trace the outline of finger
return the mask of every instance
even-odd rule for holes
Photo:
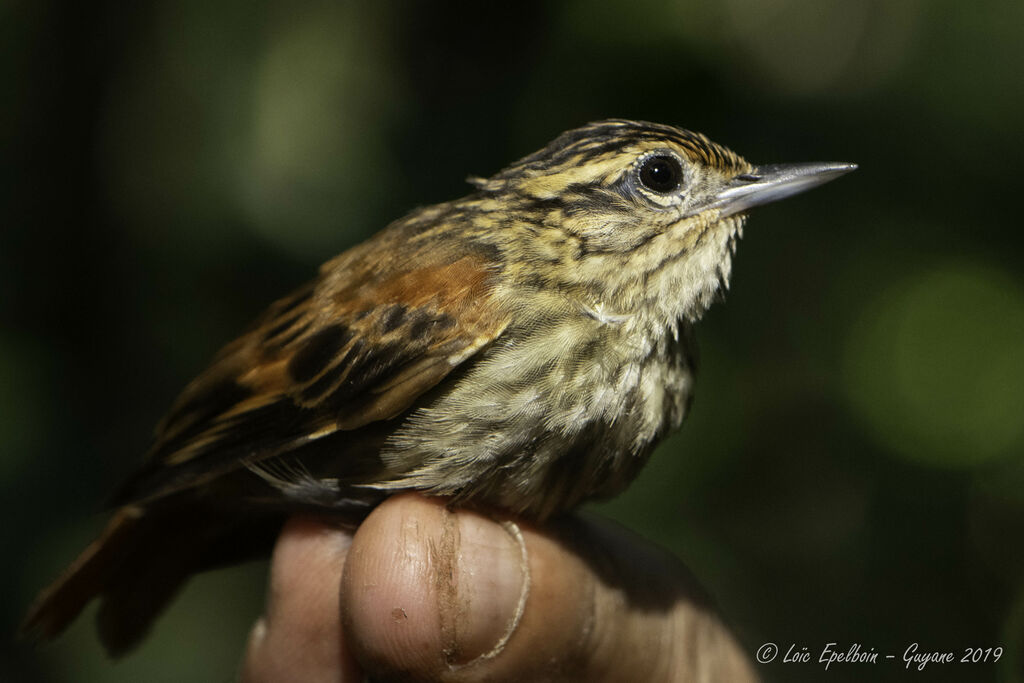
[[[386,501],[362,524],[353,541],[342,581],[342,619],[353,651],[367,670],[380,679],[473,681],[478,680],[756,680],[745,656],[681,567],[673,558],[616,528],[578,518],[557,523],[548,531],[510,524],[467,510],[449,510],[439,501],[406,494]]]
[[[340,621],[339,592],[342,571],[351,541],[349,533],[310,519],[296,518],[287,523],[280,536],[273,555],[266,611],[251,632],[243,664],[241,680],[250,683],[298,680],[319,683],[362,680],[357,665],[344,643]]]

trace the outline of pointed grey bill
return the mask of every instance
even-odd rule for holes
[[[701,209],[717,208],[721,210],[721,217],[729,216],[759,205],[776,201],[794,195],[832,180],[858,168],[856,164],[840,162],[813,162],[809,163],[779,164],[758,166],[753,172],[737,176],[708,204]]]

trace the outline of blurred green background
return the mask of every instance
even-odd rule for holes
[[[725,0],[720,2],[366,3],[307,0],[72,2],[0,1],[0,150],[0,510],[7,561],[1,565],[3,633],[11,634],[30,598],[99,530],[101,502],[147,447],[151,428],[183,384],[269,301],[311,276],[318,264],[415,207],[460,196],[466,175],[489,175],[570,127],[607,116],[640,118],[698,129],[755,161],[858,161],[862,170],[807,195],[756,211],[741,243],[727,305],[714,307],[698,330],[703,361],[692,415],[625,495],[600,509],[675,551],[709,589],[750,653],[767,641],[819,651],[829,641],[897,655],[897,661],[870,666],[759,665],[769,681],[874,680],[1024,681],[1024,246],[1019,215],[1024,147],[1024,2],[943,0]],[[0,679],[12,681],[230,681],[250,622],[261,610],[264,566],[252,565],[195,579],[139,651],[116,665],[104,659],[88,614],[61,641],[36,651],[3,638]],[[907,672],[899,659],[913,641],[926,651],[1002,646],[998,664],[954,664]]]

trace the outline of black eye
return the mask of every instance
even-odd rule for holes
[[[646,188],[660,194],[665,194],[678,190],[682,183],[683,173],[680,163],[675,157],[667,155],[655,155],[645,159],[640,166],[638,174],[640,183]]]

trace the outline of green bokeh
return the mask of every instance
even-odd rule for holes
[[[1021,453],[1024,446],[1024,297],[1020,282],[1009,274],[979,265],[954,262],[942,263],[893,283],[867,303],[850,332],[845,372],[849,399],[875,437],[887,448],[900,455],[936,465],[973,467],[995,458]]]

